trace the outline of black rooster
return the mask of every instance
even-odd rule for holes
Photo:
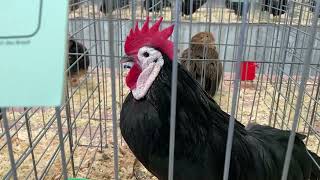
[[[144,0],[144,7],[146,11],[153,12],[151,11],[159,12],[161,9],[161,0],[149,0]],[[171,7],[171,2],[168,0],[163,0],[162,8],[169,7]],[[148,9],[147,6],[147,2],[148,1]]]
[[[126,83],[131,91],[123,104],[120,116],[120,126],[123,137],[136,157],[146,168],[160,180],[166,180],[168,175],[169,138],[170,120],[171,78],[173,51],[173,42],[168,40],[173,30],[173,25],[161,31],[158,30],[162,18],[149,28],[149,18],[140,31],[137,25],[135,29],[130,31],[125,43],[125,51],[128,57],[121,62],[132,61],[133,65],[126,78]],[[205,180],[222,179],[223,173],[226,142],[228,129],[229,117],[201,87],[197,81],[179,63],[178,72],[176,122],[176,129],[174,175],[174,180]],[[281,130],[266,126],[252,125],[246,128],[236,120],[235,125],[229,179],[234,180],[279,180],[281,177],[285,154],[290,132]],[[295,141],[288,178],[290,180],[315,180],[320,178],[320,172],[309,156],[306,147],[303,142],[304,135],[297,134]],[[309,151],[319,164],[320,158],[315,154]]]
[[[113,11],[118,8],[122,8],[129,5],[129,0],[113,0],[112,8],[112,12]],[[106,7],[106,1],[109,1],[107,0],[102,0],[102,4],[101,4],[99,9],[100,11],[101,12],[105,14],[109,13],[108,12],[108,7]]]
[[[286,13],[287,8],[288,4],[288,0],[263,0],[262,9],[262,11],[267,11],[274,16],[279,16],[285,13]]]
[[[310,3],[312,7],[310,7],[310,11],[312,12],[316,11],[315,10],[314,6],[316,5],[315,2],[315,0],[310,0]],[[320,14],[318,16],[320,19]]]
[[[187,16],[196,12],[196,10],[197,10],[207,2],[207,0],[193,0],[192,5],[192,10],[191,12],[191,8],[190,4],[191,0],[183,0],[181,5],[182,7],[182,15],[187,15]]]
[[[90,64],[89,52],[88,52],[86,47],[82,44],[81,43],[76,41],[72,38],[69,38],[69,48],[68,67],[69,71],[67,73],[71,86],[77,86],[79,83],[79,78],[84,75],[87,71]]]
[[[241,17],[243,13],[243,10],[244,4],[243,0],[238,0],[237,2],[237,0],[230,2],[230,0],[226,0],[225,4],[226,8],[234,10],[234,12],[237,16]],[[248,7],[246,14],[247,12],[248,14],[249,9]],[[250,8],[250,4],[249,2],[249,6]]]
[[[80,0],[69,0],[69,9],[70,11],[74,11],[78,9],[79,9],[80,5],[79,4]]]

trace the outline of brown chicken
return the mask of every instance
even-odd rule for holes
[[[190,61],[188,55],[189,48],[183,51],[181,58],[181,63],[185,68],[189,70],[194,78],[201,84],[201,75],[203,78],[204,86],[203,86],[205,90],[210,96],[214,96],[219,86],[222,76],[223,72],[223,68],[222,64],[219,60],[219,55],[216,48],[215,44],[215,40],[211,32],[200,32],[193,36],[191,40],[190,51]]]

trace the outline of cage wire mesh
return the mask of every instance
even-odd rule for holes
[[[0,179],[59,179],[67,177],[80,177],[94,179],[156,179],[138,163],[122,138],[118,129],[119,113],[123,102],[129,91],[124,82],[124,78],[127,73],[119,63],[119,59],[124,55],[123,47],[126,36],[136,21],[141,25],[147,16],[151,17],[152,24],[160,16],[164,17],[163,28],[175,22],[179,29],[179,34],[173,38],[178,51],[179,62],[184,50],[191,47],[192,36],[200,32],[211,32],[214,37],[214,46],[218,53],[219,60],[222,64],[222,79],[214,98],[223,109],[245,125],[250,122],[267,125],[282,129],[294,130],[307,136],[304,142],[308,148],[319,155],[320,108],[319,104],[320,88],[320,60],[319,7],[316,9],[316,1],[298,0],[281,0],[275,6],[274,1],[263,0],[241,1],[210,1],[200,0],[182,1],[178,4],[170,0],[135,0],[105,1],[106,7],[101,9],[102,1],[94,0],[69,0],[69,62],[65,73],[67,77],[64,102],[61,107],[55,108],[29,107],[21,108],[11,107],[0,111]],[[201,76],[198,80],[205,88],[208,64],[214,60],[207,57],[209,42],[198,42],[202,47],[202,58],[192,58],[189,50],[187,57],[189,71],[193,61],[201,63]],[[245,72],[244,78],[240,78],[241,69],[249,69],[250,63],[243,62],[251,62],[254,77],[249,80],[245,77],[253,75]]]

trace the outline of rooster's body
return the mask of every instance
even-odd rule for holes
[[[175,163],[174,180],[207,180],[222,179],[229,118],[229,115],[220,109],[216,103],[208,96],[190,74],[179,65],[178,73],[177,106],[176,128]],[[154,82],[145,98],[137,102],[130,92],[123,105],[120,123],[122,135],[135,155],[144,166],[152,173],[161,180],[167,179],[168,165],[170,114],[171,84],[171,65],[166,64]],[[281,178],[282,169],[288,140],[290,135],[289,131],[284,131],[265,126],[255,125],[247,129],[241,124],[237,122],[235,128],[230,171],[230,180],[277,180]],[[297,135],[288,179],[293,180],[308,180],[311,174],[313,168],[313,175],[319,173],[308,154],[305,146],[302,141],[303,135]]]

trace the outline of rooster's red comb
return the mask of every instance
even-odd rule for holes
[[[151,27],[149,29],[149,18],[148,16],[140,31],[138,26],[138,22],[136,22],[134,30],[132,29],[131,29],[129,34],[126,39],[125,44],[125,53],[130,56],[136,56],[140,48],[144,46],[148,46],[159,49],[162,53],[166,54],[172,61],[173,57],[173,42],[167,39],[171,36],[172,32],[173,34],[174,25],[172,25],[166,28],[161,31],[159,29],[161,23],[163,19],[162,17]]]

